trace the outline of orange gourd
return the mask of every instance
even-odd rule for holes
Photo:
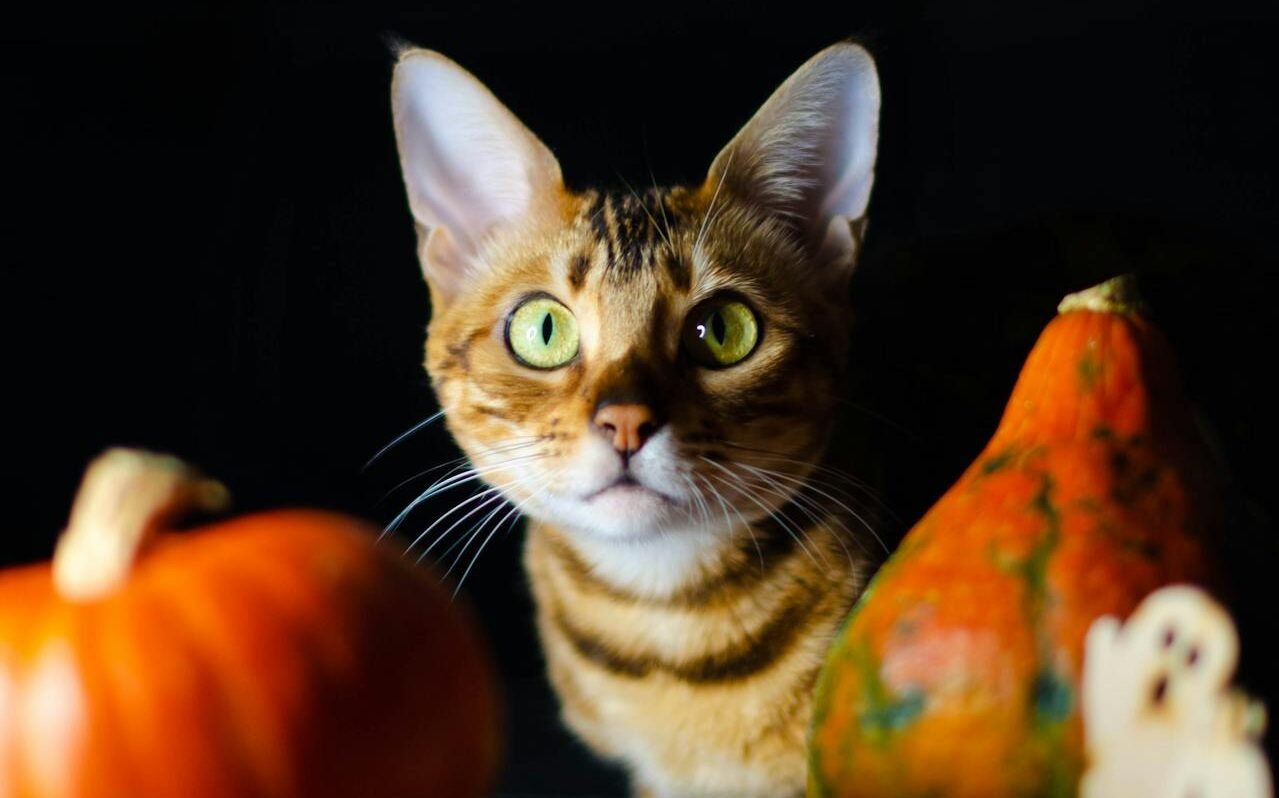
[[[1028,357],[995,435],[975,462],[909,533],[863,595],[833,646],[817,688],[810,740],[809,796],[972,796],[1074,796],[1083,764],[1079,694],[1085,632],[1099,615],[1125,616],[1152,590],[1173,582],[1206,580],[1212,573],[1202,545],[1221,525],[1215,480],[1198,436],[1165,338],[1144,316],[1127,277],[1066,298]]]
[[[0,798],[324,798],[330,796],[481,796],[491,787],[497,753],[496,699],[488,657],[476,632],[439,583],[375,541],[360,521],[318,511],[279,511],[251,515],[176,534],[165,531],[166,519],[194,505],[212,507],[226,498],[223,489],[169,458],[115,449],[92,465],[53,562],[0,573]]]

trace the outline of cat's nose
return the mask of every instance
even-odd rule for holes
[[[597,410],[593,422],[626,461],[657,431],[659,424],[656,414],[648,405],[631,403],[610,403]]]

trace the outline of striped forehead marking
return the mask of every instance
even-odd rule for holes
[[[584,213],[596,246],[603,249],[605,278],[617,283],[626,282],[640,274],[651,272],[659,266],[664,268],[677,287],[687,289],[689,285],[688,267],[680,253],[672,252],[667,237],[668,231],[678,226],[680,219],[669,201],[671,190],[653,188],[642,193],[598,191],[591,196]],[[585,282],[592,258],[583,254],[571,261],[570,280],[576,288]]]

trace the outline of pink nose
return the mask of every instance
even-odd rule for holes
[[[658,425],[654,412],[646,404],[607,404],[596,412],[593,423],[611,442],[614,448],[625,458],[638,451],[657,429]]]

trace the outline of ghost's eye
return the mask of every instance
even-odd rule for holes
[[[507,343],[515,358],[524,365],[539,369],[553,369],[565,365],[577,356],[579,344],[578,329],[576,319],[564,305],[547,296],[536,296],[523,302],[508,317],[506,332]]]
[[[682,334],[684,344],[691,357],[702,365],[711,368],[722,368],[734,365],[745,359],[755,348],[759,339],[759,324],[756,314],[743,302],[730,298],[714,298],[699,305],[687,316]]]

